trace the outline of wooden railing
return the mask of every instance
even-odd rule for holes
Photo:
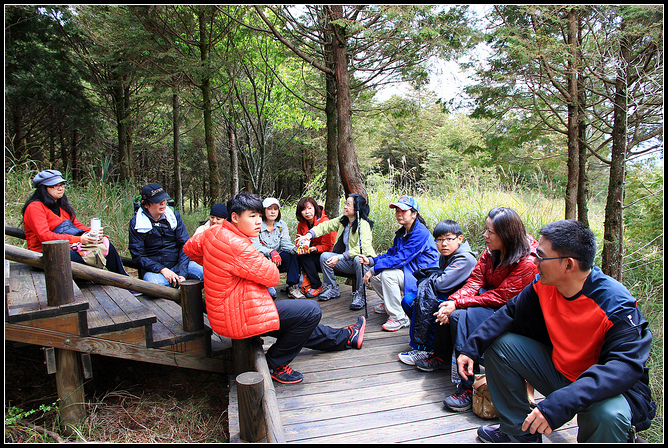
[[[260,338],[254,338],[232,341],[234,362],[239,394],[239,386],[242,390],[239,398],[239,418],[242,440],[249,442],[285,443],[285,439],[274,388]],[[184,330],[189,331],[204,329],[201,282],[190,280],[182,283],[182,288],[177,289],[155,284],[74,262],[69,263],[69,253],[63,252],[67,255],[62,264],[66,264],[71,286],[72,277],[93,281],[132,290],[153,296],[173,300],[181,303]],[[44,254],[5,244],[5,259],[44,269]],[[18,238],[25,239],[25,235],[22,229],[5,225],[5,234]],[[122,257],[123,265],[130,267],[134,267],[131,259]],[[78,418],[78,414],[70,419],[71,423]],[[251,387],[255,393],[245,394]],[[61,245],[69,242],[60,240]],[[250,378],[250,385],[245,379]]]

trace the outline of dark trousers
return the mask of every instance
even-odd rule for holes
[[[409,334],[410,338],[409,344],[412,349],[433,352],[434,350],[434,338],[435,328],[439,325],[435,320],[435,316],[430,316],[430,320],[429,324],[430,326],[425,345],[421,345],[414,342],[414,329],[417,319],[416,315],[417,315],[414,305],[416,295],[412,294],[408,294],[403,297],[401,304],[404,311],[410,318]],[[448,299],[447,296],[438,296],[439,304]]]
[[[309,254],[298,255],[297,258],[299,265],[306,276],[309,280],[313,289],[317,289],[322,286],[322,282],[317,272],[321,272],[320,263],[320,253],[316,252],[308,253]]]
[[[267,350],[266,357],[269,368],[275,368],[288,365],[297,355],[303,347],[324,351],[337,351],[344,350],[347,346],[347,342],[350,335],[348,328],[335,329],[331,327],[319,324],[321,316],[320,306],[316,301],[305,299],[297,299],[295,300],[280,300],[275,302],[280,322],[280,329],[266,334],[277,338],[276,342]]]
[[[106,258],[106,266],[109,271],[117,273],[122,275],[129,276],[125,270],[121,260],[120,256],[114,246],[110,242],[109,247],[109,252]],[[83,264],[86,264],[82,258],[77,251],[70,250],[70,255],[71,261]]]
[[[495,310],[491,308],[481,307],[472,307],[468,308],[455,310],[450,316],[449,323],[444,325],[437,324],[435,328],[434,341],[434,353],[438,356],[445,360],[450,360],[454,349],[455,358],[459,357],[460,351],[468,337],[485,319],[493,314]],[[475,378],[471,377],[468,380],[461,378],[461,386],[467,389],[471,389]],[[480,370],[478,363],[474,363],[474,372],[478,374]]]
[[[298,258],[297,254],[284,251],[279,253],[282,261],[279,267],[279,272],[287,272],[286,283],[290,286],[294,285],[299,283],[299,276],[300,272],[299,265],[297,260]]]

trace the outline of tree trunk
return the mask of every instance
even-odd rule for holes
[[[80,180],[80,174],[77,162],[78,158],[78,150],[77,152],[78,144],[78,133],[76,128],[72,132],[72,139],[70,147],[70,168],[72,175],[72,179],[76,181],[76,180]]]
[[[208,72],[209,59],[208,38],[206,26],[205,10],[206,6],[200,6],[199,15],[200,51],[202,66],[204,72],[201,87],[203,102],[202,106],[203,110],[205,133],[205,141],[207,149],[207,156],[209,171],[209,200],[212,201],[221,196],[219,172],[216,155],[213,128],[211,100],[211,89],[210,76]],[[211,206],[213,203],[205,204]]]
[[[338,24],[332,23],[334,35],[333,44],[333,51],[336,83],[337,129],[338,133],[337,142],[339,169],[341,180],[346,196],[351,193],[358,193],[367,198],[367,193],[363,181],[353,144],[352,131],[352,119],[351,96],[349,80],[346,33],[345,28]],[[343,18],[343,10],[341,5],[332,5],[330,9],[332,22]]]
[[[183,211],[183,195],[182,182],[179,153],[180,145],[180,130],[179,125],[180,123],[178,94],[174,93],[172,97],[173,109],[173,141],[174,175],[174,182],[175,202],[178,209]]]
[[[336,94],[336,80],[333,74],[325,73],[326,87],[326,102],[325,106],[327,141],[326,140],[327,157],[326,192],[325,211],[328,217],[332,218],[339,215],[339,187],[337,141],[337,117]],[[334,70],[334,65],[332,57],[332,45],[327,45],[324,50],[328,56],[326,65]],[[332,42],[335,37],[330,31],[330,37],[328,41]]]
[[[589,227],[588,214],[588,208],[589,180],[587,174],[587,164],[589,155],[586,144],[586,116],[585,111],[587,104],[585,83],[586,77],[580,74],[577,81],[578,97],[578,137],[579,163],[578,187],[577,200],[578,220]],[[582,24],[578,15],[577,25],[578,61],[581,61],[582,35]]]
[[[239,175],[238,150],[236,140],[236,134],[232,124],[231,120],[227,120],[227,128],[229,145],[230,167],[231,172],[230,181],[230,196],[236,195],[239,191]]]
[[[577,209],[579,165],[580,158],[578,140],[579,136],[578,127],[578,81],[577,77],[578,73],[577,22],[577,14],[573,7],[568,12],[568,42],[571,52],[571,58],[568,63],[569,68],[568,85],[569,92],[568,105],[568,177],[565,198],[565,219],[576,219]]]
[[[627,68],[631,52],[626,37],[621,37],[620,64],[615,84],[615,99],[613,113],[612,148],[609,185],[605,213],[603,250],[602,255],[602,269],[604,273],[620,281],[622,280],[623,234],[623,208],[625,169],[627,154],[627,146],[626,141],[627,135],[628,75]],[[623,22],[621,27],[622,33],[625,27]]]

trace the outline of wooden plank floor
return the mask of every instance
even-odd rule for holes
[[[290,365],[304,374],[304,379],[300,384],[286,385],[274,382],[286,441],[301,443],[380,443],[397,442],[420,443],[476,443],[476,429],[483,424],[496,424],[499,420],[482,420],[471,412],[459,413],[449,411],[441,401],[455,390],[449,371],[423,372],[400,362],[397,357],[398,352],[410,350],[408,328],[391,333],[380,329],[388,316],[373,312],[373,306],[382,302],[376,293],[369,289],[367,296],[369,316],[362,350],[350,349],[339,352],[320,352],[304,348]],[[321,324],[337,327],[352,325],[365,312],[348,310],[351,299],[351,289],[340,282],[341,298],[320,303],[323,313]],[[238,442],[238,409],[235,384],[232,376],[229,408],[230,442]],[[577,428],[573,421],[544,438],[544,442],[575,442]],[[265,338],[265,349],[273,342],[273,338]],[[543,398],[537,393],[537,400]]]

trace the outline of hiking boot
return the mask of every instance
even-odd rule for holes
[[[429,357],[432,353],[427,351],[417,350],[411,350],[413,351],[398,353],[398,357],[400,361],[408,365],[415,365],[417,361],[423,360]]]
[[[420,370],[430,372],[439,369],[450,369],[451,367],[449,362],[447,362],[438,356],[433,353],[431,353],[429,357],[423,360],[416,361],[415,366]]]
[[[460,385],[458,385],[456,392],[450,396],[445,398],[444,403],[447,407],[456,412],[464,412],[470,410],[472,407],[472,389],[465,389]]]
[[[505,434],[498,427],[494,427],[490,425],[486,425],[478,428],[477,433],[479,439],[485,443],[542,443],[542,434],[538,433],[534,434],[527,433],[529,434],[514,436]]]
[[[410,321],[408,317],[405,317],[398,320],[392,319],[393,318],[388,318],[385,324],[383,324],[381,328],[386,331],[392,332],[400,330],[402,328],[410,326]]]
[[[299,287],[299,285],[295,284],[296,285],[290,285],[288,288],[288,297],[294,299],[303,299],[306,297],[300,292]]]
[[[303,375],[299,372],[294,370],[288,365],[282,366],[270,370],[271,377],[279,383],[288,384],[300,383],[303,379]]]
[[[385,306],[384,303],[380,303],[380,304],[374,307],[373,309],[375,313],[382,314],[386,314]]]
[[[323,291],[317,298],[321,301],[326,301],[332,299],[339,298],[340,294],[338,284],[334,286],[330,285],[327,285]]]
[[[358,318],[357,323],[348,327],[351,333],[349,337],[347,345],[354,348],[361,349],[363,342],[364,335],[366,323],[366,317],[362,316]]]
[[[323,289],[322,285],[321,287],[315,289],[311,288],[309,288],[305,295],[306,298],[314,298],[318,296],[322,293]]]
[[[363,308],[365,304],[365,299],[363,294],[356,290],[353,294],[353,298],[349,308],[351,309],[349,310],[359,310]]]

